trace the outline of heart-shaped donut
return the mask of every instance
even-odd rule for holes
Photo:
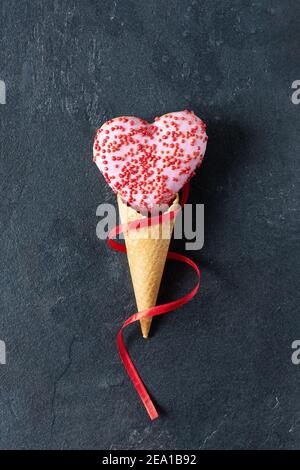
[[[207,143],[206,127],[203,121],[190,111],[186,110],[179,112],[174,112],[155,118],[155,122],[151,124],[139,118],[133,117],[120,117],[107,121],[97,132],[94,144],[94,160],[110,186],[117,193],[134,208],[150,210],[157,205],[170,203],[174,198],[174,196],[193,175],[195,169],[202,163]]]

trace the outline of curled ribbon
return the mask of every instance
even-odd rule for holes
[[[167,259],[179,261],[192,267],[197,275],[197,282],[194,288],[186,295],[174,301],[168,302],[131,315],[123,324],[121,329],[118,334],[117,340],[119,353],[128,374],[151,420],[158,418],[158,413],[133,363],[125,346],[122,334],[125,327],[143,318],[148,317],[152,317],[168,313],[180,307],[190,301],[196,294],[200,286],[200,271],[198,267],[190,258],[174,252],[168,252]],[[170,220],[174,219],[177,213],[180,209],[168,213],[151,218],[146,218],[126,224],[115,227],[108,235],[108,243],[111,248],[120,252],[126,253],[126,246],[113,240],[113,237],[131,228],[140,228],[145,226],[158,224],[162,222],[165,216]],[[183,207],[187,200],[189,192],[189,186],[187,183],[182,190],[181,206]]]

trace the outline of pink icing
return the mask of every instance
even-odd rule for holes
[[[132,117],[119,117],[105,122],[97,132],[94,144],[94,160],[110,186],[117,193],[134,208],[144,208],[148,210],[159,204],[169,203],[173,200],[174,196],[193,175],[195,170],[201,163],[205,153],[207,142],[206,127],[203,121],[192,112],[186,110],[184,111],[170,113],[155,119],[154,123],[150,124],[140,118]]]

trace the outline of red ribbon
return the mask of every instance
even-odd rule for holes
[[[193,268],[197,275],[197,282],[194,288],[186,295],[177,300],[162,304],[134,314],[127,319],[123,324],[121,329],[118,334],[117,340],[119,353],[128,374],[139,396],[142,401],[151,420],[158,418],[158,413],[139,375],[130,357],[123,340],[122,332],[127,326],[146,317],[152,317],[164,314],[172,311],[180,307],[190,301],[196,294],[200,286],[200,271],[198,267],[190,258],[174,252],[169,252],[167,258],[185,263]],[[174,219],[177,213],[180,209],[155,217],[141,219],[137,221],[115,227],[109,234],[108,239],[109,246],[114,250],[126,253],[126,246],[115,241],[112,238],[130,228],[140,228],[150,224],[154,225],[163,221],[164,217],[168,217],[168,221]],[[182,190],[181,206],[183,207],[187,200],[189,191],[189,186],[187,183]]]

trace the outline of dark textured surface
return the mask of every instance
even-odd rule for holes
[[[299,78],[299,36],[300,6],[299,0],[167,0],[84,0],[2,0],[0,7],[0,78],[7,83],[7,104],[0,107],[1,166],[0,338],[7,343],[7,365],[0,366],[0,448],[205,449],[300,448],[300,368],[291,364],[291,341],[300,338],[298,278],[299,274],[299,218],[296,183],[299,170],[299,107],[291,104],[291,83]],[[150,120],[156,115],[189,107],[208,123],[209,144],[205,163],[192,184],[191,201],[205,204],[206,228],[204,249],[190,254],[202,268],[202,288],[197,298],[172,316],[156,320],[151,340],[143,342],[138,327],[133,326],[125,337],[142,376],[161,408],[161,419],[150,423],[120,362],[116,347],[116,334],[123,320],[135,309],[125,257],[112,252],[96,238],[96,208],[99,202],[116,200],[90,159],[94,133],[103,121],[117,115],[133,114]],[[161,299],[184,294],[194,281],[193,273],[167,267]]]

